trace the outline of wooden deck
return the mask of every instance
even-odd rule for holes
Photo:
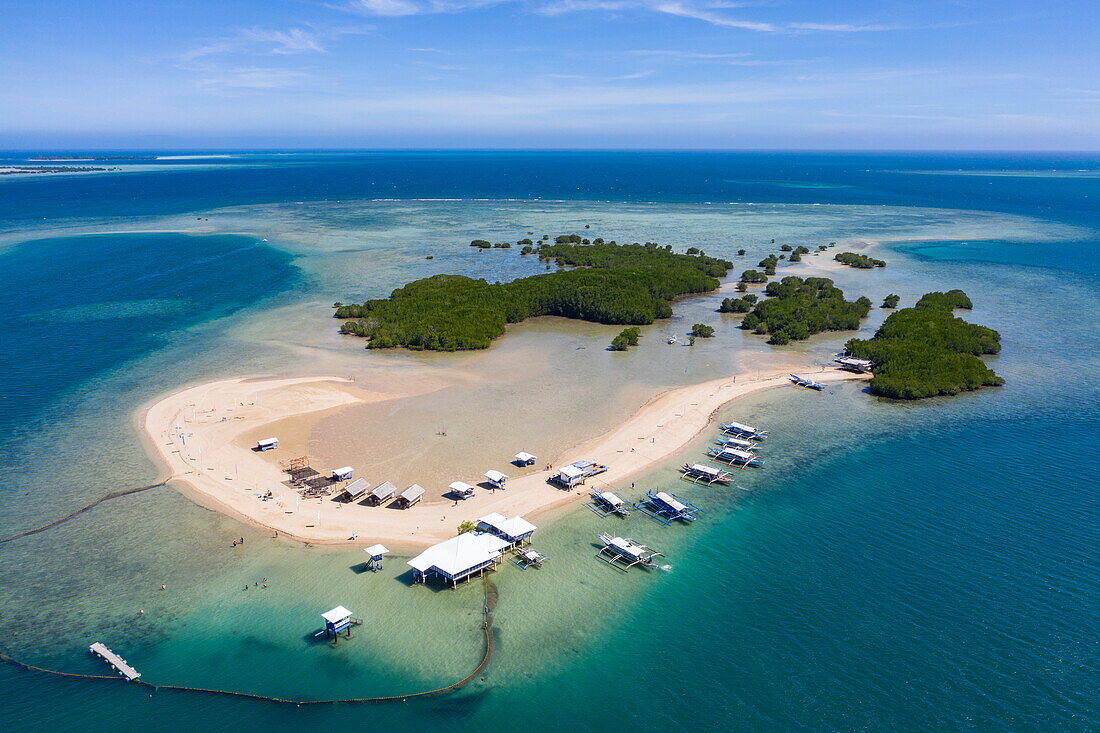
[[[133,681],[141,676],[139,672],[131,666],[120,656],[100,642],[96,642],[89,646],[90,651],[103,659],[114,668],[129,681]]]

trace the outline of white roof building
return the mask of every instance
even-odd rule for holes
[[[362,496],[370,489],[371,485],[364,478],[360,478],[353,481],[344,488],[344,492],[349,496],[351,500],[355,500]]]
[[[351,611],[342,607],[342,605],[339,605],[330,611],[327,611],[321,614],[322,619],[327,623],[334,625],[346,620],[351,619]]]
[[[417,571],[420,579],[425,580],[432,576],[440,576],[454,584],[478,571],[495,564],[510,545],[508,541],[489,533],[467,532],[430,547],[415,558],[409,560],[407,564]]]
[[[523,464],[531,465],[535,463],[537,459],[536,455],[526,452],[521,452],[514,455],[515,460]]]
[[[450,483],[448,488],[452,491],[460,495],[471,494],[474,492],[474,487],[467,483],[459,481]]]
[[[507,518],[499,513],[495,512],[478,519],[478,527],[513,543],[521,541],[530,537],[537,527],[522,517],[518,516]]]
[[[499,488],[503,488],[505,483],[509,476],[499,471],[490,469],[483,474],[488,480],[490,483]]]
[[[404,502],[405,507],[411,506],[421,500],[425,493],[425,490],[417,484],[412,484],[399,494],[399,498]]]

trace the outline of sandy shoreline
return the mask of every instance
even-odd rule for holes
[[[364,545],[382,541],[396,550],[412,551],[453,536],[459,522],[495,512],[531,518],[586,498],[593,487],[614,487],[661,464],[708,429],[717,410],[740,397],[787,384],[788,370],[769,369],[673,389],[653,397],[625,422],[599,436],[585,440],[560,456],[541,457],[537,467],[521,469],[509,464],[496,467],[512,476],[505,491],[492,492],[478,488],[475,497],[458,504],[440,497],[445,487],[424,485],[428,492],[421,504],[406,510],[338,503],[329,498],[298,500],[296,491],[284,483],[287,477],[280,462],[308,453],[310,430],[320,417],[350,405],[401,398],[406,395],[366,391],[345,378],[324,377],[227,379],[198,385],[161,398],[144,410],[138,419],[152,453],[175,484],[184,484],[184,493],[202,505],[303,543]],[[545,463],[562,464],[583,458],[610,465],[610,470],[569,493],[549,485]],[[858,375],[818,367],[801,369],[823,383],[862,378]],[[251,449],[257,439],[270,433],[280,438],[280,449],[259,454]],[[376,486],[383,478],[363,476]],[[269,490],[275,498],[262,498]]]

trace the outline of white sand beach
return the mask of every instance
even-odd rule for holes
[[[453,536],[458,523],[494,512],[535,518],[550,510],[584,500],[593,488],[614,487],[652,469],[685,447],[710,425],[718,409],[737,399],[762,390],[788,385],[788,371],[802,371],[825,383],[865,377],[845,372],[817,367],[752,372],[665,391],[647,402],[628,420],[604,434],[590,437],[560,456],[541,457],[537,465],[526,469],[504,464],[498,468],[512,476],[503,492],[478,488],[474,497],[457,503],[441,497],[446,487],[425,485],[427,493],[423,502],[403,510],[334,501],[332,497],[302,499],[290,484],[284,467],[290,458],[307,454],[312,426],[323,416],[354,404],[401,399],[408,395],[373,392],[358,388],[350,379],[330,377],[268,378],[260,377],[228,379],[195,386],[162,398],[143,411],[141,422],[153,452],[173,481],[200,504],[303,543],[368,545],[380,541],[399,549],[414,550]],[[583,458],[610,466],[608,471],[569,492],[548,484],[547,464],[558,466]],[[256,440],[278,436],[281,446],[275,451],[255,452]]]

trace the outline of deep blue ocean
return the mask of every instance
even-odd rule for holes
[[[240,151],[236,157],[166,161],[168,169],[97,175],[0,177],[0,375],[0,470],[26,479],[18,492],[0,487],[6,510],[2,535],[35,523],[69,487],[52,483],[37,440],[44,431],[69,430],[71,403],[107,379],[121,395],[146,379],[128,365],[201,353],[208,325],[278,297],[309,277],[289,254],[243,234],[95,234],[75,246],[63,228],[84,221],[138,222],[265,203],[451,199],[687,203],[820,204],[986,212],[1028,219],[1070,235],[1033,240],[991,237],[972,242],[913,240],[887,245],[935,281],[970,291],[979,306],[972,317],[1003,332],[1004,352],[993,365],[1010,380],[1006,388],[911,404],[882,406],[853,387],[820,402],[782,402],[769,427],[782,437],[768,448],[780,457],[761,490],[698,526],[672,572],[649,585],[598,638],[561,639],[555,665],[518,678],[494,679],[494,669],[524,667],[515,658],[489,667],[480,683],[457,695],[388,706],[296,708],[249,700],[199,697],[38,674],[0,665],[0,727],[5,729],[166,730],[436,729],[850,731],[1084,731],[1100,729],[1100,512],[1098,342],[1100,319],[1100,154],[676,152],[399,152],[285,153]],[[34,581],[8,577],[4,612],[38,626]],[[97,445],[88,417],[76,416],[82,460],[109,465],[117,440]],[[27,153],[0,153],[0,166],[25,163]],[[152,478],[149,466],[136,460],[128,476]],[[66,550],[50,549],[50,563],[68,563]],[[505,620],[497,655],[510,653]],[[39,491],[46,510],[24,510]],[[507,620],[507,594],[497,612]]]

